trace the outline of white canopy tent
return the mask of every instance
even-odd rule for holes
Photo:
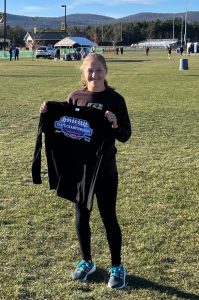
[[[56,48],[66,48],[73,47],[71,48],[84,47],[96,47],[97,45],[96,43],[91,41],[86,38],[82,37],[66,37],[58,42],[53,46]]]

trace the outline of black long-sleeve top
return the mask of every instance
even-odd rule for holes
[[[115,160],[115,156],[117,152],[117,149],[115,145],[115,140],[125,143],[130,138],[131,134],[131,125],[127,108],[124,98],[118,93],[114,89],[108,88],[101,92],[91,92],[84,89],[80,90],[76,90],[69,95],[67,99],[68,102],[73,104],[82,106],[91,105],[102,105],[104,111],[108,110],[114,113],[117,119],[118,127],[112,130],[112,136],[106,144],[106,146],[104,150],[104,154],[102,164],[102,169],[104,166],[104,171],[110,172],[116,169]]]

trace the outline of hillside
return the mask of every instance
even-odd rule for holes
[[[41,28],[52,28],[57,29],[61,27],[61,22],[64,22],[64,16],[62,17],[32,17],[15,15],[11,14],[7,14],[7,25],[9,25],[13,27],[17,25],[24,28],[28,30],[31,29],[36,26],[36,27]],[[99,15],[91,14],[70,14],[72,15],[67,15],[67,24],[74,26],[88,25],[101,24],[111,23],[115,21],[115,19],[113,18],[108,17]]]
[[[158,19],[163,21],[164,20],[173,19],[173,17],[177,18],[181,18],[185,13],[178,13],[174,14],[170,13],[160,13],[144,12],[146,13],[141,13],[127,16],[122,18],[117,19],[105,16],[93,14],[75,14],[67,15],[67,24],[72,26],[93,25],[105,24],[123,22],[139,22],[156,20]],[[17,25],[24,28],[24,29],[29,30],[36,26],[36,27],[44,29],[45,28],[49,28],[60,29],[61,24],[64,20],[64,16],[62,17],[36,17],[22,16],[10,14],[7,14],[7,25],[13,27]],[[199,20],[199,11],[190,11],[187,15],[187,20],[189,23],[198,22]]]
[[[158,19],[162,21],[166,20],[170,20],[174,18],[183,18],[181,17],[186,15],[185,14],[184,12],[178,13],[172,14],[174,13],[160,13],[144,12],[146,13],[141,13],[127,16],[119,19],[118,20],[122,22],[140,22],[157,20]],[[190,11],[188,12],[187,13],[187,21],[190,23],[198,22],[199,20],[199,11]]]

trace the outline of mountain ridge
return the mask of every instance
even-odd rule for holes
[[[145,12],[135,14],[120,18],[114,18],[106,16],[94,14],[84,14],[80,13],[72,14],[66,16],[68,26],[85,26],[94,25],[111,24],[121,22],[127,23],[128,22],[145,22],[154,21],[158,19],[162,21],[169,20],[176,18],[182,18],[182,16],[185,16],[185,13],[179,12],[181,13],[161,13]],[[64,22],[64,16],[58,17],[37,17],[23,16],[11,14],[7,13],[7,25],[12,27],[19,26],[27,30],[32,30],[34,26],[42,29],[46,29],[51,28],[57,29],[61,27],[61,22]],[[190,23],[199,22],[199,11],[187,11],[187,22]]]

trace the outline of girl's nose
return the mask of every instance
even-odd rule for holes
[[[95,78],[96,74],[95,72],[92,72],[92,78]]]

